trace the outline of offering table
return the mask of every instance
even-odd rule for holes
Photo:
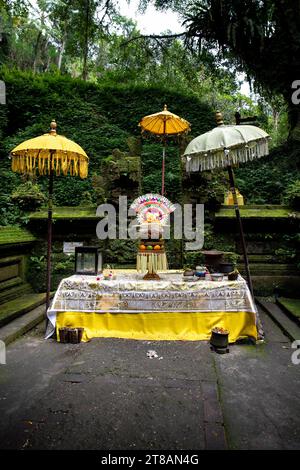
[[[245,280],[240,276],[234,281],[223,280],[219,281],[198,280],[186,282],[181,271],[167,271],[159,273],[160,280],[143,280],[143,275],[134,270],[116,270],[114,280],[104,280],[95,276],[74,275],[61,281],[48,313],[50,327],[46,337],[63,327],[75,328],[80,327],[84,328],[83,341],[87,341],[94,337],[111,337],[148,340],[209,340],[212,328],[219,327],[229,330],[229,342],[234,342],[239,339],[247,337],[257,340],[257,317],[256,308]]]

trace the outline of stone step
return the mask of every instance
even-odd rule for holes
[[[300,339],[300,327],[286,315],[282,309],[276,304],[272,302],[266,301],[260,298],[256,298],[257,304],[266,311],[266,312],[279,327],[288,338],[292,341]]]
[[[8,324],[0,328],[0,340],[4,342],[7,345],[14,341],[19,337],[23,335],[29,331],[45,319],[45,311],[46,307],[44,303],[29,312],[16,319],[12,321]]]
[[[290,319],[294,321],[300,326],[300,299],[284,298],[278,298],[276,302],[283,311],[288,315]]]
[[[33,293],[33,290],[30,284],[24,282],[18,283],[18,279],[21,279],[19,278],[15,278],[16,282],[14,284],[12,281],[10,287],[1,290],[0,293],[0,308],[1,310],[1,305],[5,303],[21,297],[28,294]],[[5,282],[9,284],[9,281],[5,281]]]
[[[271,263],[253,263],[249,260],[249,265],[251,274],[256,275],[284,275],[284,276],[297,275],[298,271],[296,265],[281,264]],[[244,265],[241,261],[237,267],[241,272],[244,271]]]
[[[24,281],[21,277],[15,277],[11,279],[10,279],[0,282],[0,293],[4,291],[13,287],[15,287],[25,282]]]
[[[17,318],[34,309],[44,303],[46,297],[45,293],[32,293],[23,295],[17,299],[11,300],[1,305],[0,306],[0,327],[4,326],[16,318]]]

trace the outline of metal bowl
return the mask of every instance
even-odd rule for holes
[[[224,277],[224,274],[222,273],[211,273],[211,277],[212,281],[222,281]]]

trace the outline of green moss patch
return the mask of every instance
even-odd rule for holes
[[[298,318],[300,318],[300,299],[283,298],[279,298],[281,299],[278,299],[278,304],[287,310],[288,310],[289,313]]]
[[[239,206],[241,217],[244,218],[287,218],[291,217],[292,210],[283,206],[282,207],[270,208],[267,206],[262,205],[261,207],[255,206],[255,208],[250,208],[246,206]],[[236,217],[235,213],[235,209],[231,207],[222,207],[216,214],[216,218],[234,218]],[[300,217],[300,213],[295,213],[298,214]]]
[[[83,207],[79,206],[75,208],[71,206],[65,206],[61,207],[57,207],[53,208],[53,216],[52,214],[53,219],[100,219],[96,214],[96,207],[92,206]],[[35,212],[29,214],[29,219],[48,219],[48,213],[47,209]]]
[[[0,227],[0,245],[6,245],[20,243],[28,243],[36,240],[35,236],[27,230],[20,227],[6,226],[8,227]]]
[[[45,302],[45,294],[43,293],[41,294],[28,294],[16,299],[12,300],[1,305],[0,322],[0,327],[8,323],[14,319],[32,310],[40,305]]]

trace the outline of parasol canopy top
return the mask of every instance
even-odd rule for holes
[[[173,113],[167,110],[167,105],[164,105],[164,110],[160,112],[149,115],[142,118],[138,125],[141,127],[142,131],[161,136],[173,135],[177,135],[189,132],[190,130],[190,123],[184,119]]]
[[[56,121],[52,120],[49,133],[27,140],[18,145],[11,151],[12,163],[12,170],[19,173],[26,174],[35,174],[38,169],[40,175],[50,174],[50,169],[58,175],[62,173],[65,175],[69,174],[86,178],[88,173],[88,163],[89,159],[86,153],[78,144],[67,138],[56,133]]]
[[[187,171],[200,171],[211,170],[217,168],[223,168],[234,164],[246,162],[263,156],[268,155],[268,140],[270,137],[264,130],[252,125],[219,125],[219,126],[193,139],[188,145],[184,153],[183,158],[185,161]]]

